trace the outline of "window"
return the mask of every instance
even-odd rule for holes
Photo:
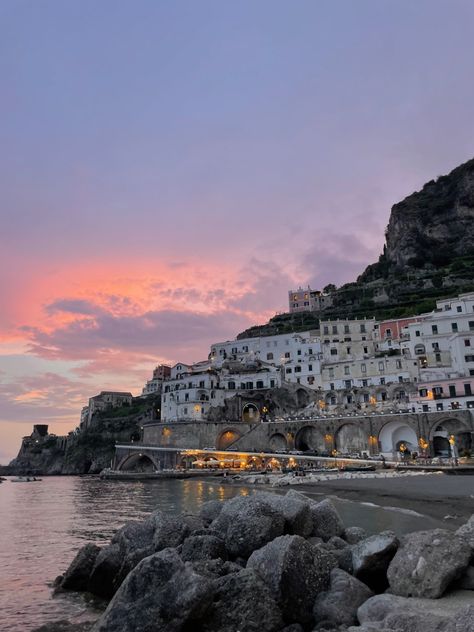
[[[185,396],[185,401],[189,401],[189,393],[186,393]]]
[[[474,376],[474,369],[469,369],[469,374],[470,376]]]
[[[368,385],[368,381],[367,379],[363,379],[362,381],[362,385],[363,387],[367,387]],[[366,401],[365,399],[364,401]],[[368,398],[368,395],[367,396]]]
[[[263,381],[259,380],[256,383],[256,388],[259,389],[260,389],[264,388],[264,384]]]
[[[323,329],[323,334],[328,335],[329,335],[329,328],[328,326],[324,326]]]
[[[235,382],[233,381],[229,381],[228,384],[228,389],[231,390],[235,390],[236,386]]]
[[[199,382],[199,388],[205,388],[205,380],[204,382],[203,380]]]
[[[381,401],[387,401],[387,393],[386,391],[382,391],[380,394],[381,398]]]
[[[309,355],[312,355],[313,353],[313,352],[312,348],[309,348],[308,351]]]
[[[469,347],[471,346],[471,342],[470,339],[465,339],[464,342],[464,346]]]
[[[252,390],[253,388],[253,382],[250,381],[246,383],[246,387],[248,390]]]
[[[392,332],[390,328],[387,328],[385,333],[385,337],[387,338],[391,338],[392,336]]]
[[[308,371],[311,371],[309,372],[313,371],[313,366],[314,365],[310,364],[308,366]]]
[[[290,358],[290,352],[285,352],[284,357],[288,359]]]
[[[237,348],[235,347],[233,348],[232,348],[231,352],[232,354],[236,354],[237,352]]]
[[[361,371],[362,373],[366,373],[367,372],[366,365],[367,364],[361,364]]]
[[[330,353],[330,354],[334,356],[337,355],[337,349],[335,348],[331,348]]]
[[[275,387],[275,381],[276,380],[272,379],[270,381],[270,387],[273,388]]]
[[[344,366],[344,374],[346,375],[350,375],[350,367],[348,366]]]
[[[313,385],[314,383],[314,378],[313,376],[309,376],[308,378],[307,376],[307,380],[308,384]]]
[[[333,378],[334,376],[334,370],[333,368],[329,368],[328,370],[328,374],[329,378]]]
[[[297,351],[297,355],[300,356],[301,356],[301,349],[298,349]]]
[[[351,352],[351,347],[347,347],[346,349],[346,353],[349,355]]]
[[[364,347],[363,350],[364,354],[368,354],[368,347]]]
[[[267,353],[267,360],[273,360],[274,358],[274,357],[273,353]]]
[[[289,367],[287,368],[286,369],[286,373],[288,374],[292,373],[292,369],[293,368]]]
[[[349,325],[345,324],[347,325],[344,325],[344,333],[346,333],[346,334],[350,333],[350,330]]]
[[[438,411],[442,411],[444,407],[443,404],[444,403],[438,402],[436,404],[436,410]]]
[[[351,395],[347,395],[347,402],[348,404],[352,404],[353,400],[353,396]]]
[[[436,353],[435,355],[435,359],[437,363],[441,363],[441,355],[440,353]]]
[[[366,336],[363,336],[361,337],[362,341],[366,341]]]
[[[437,325],[432,325],[432,334],[438,334],[438,329]]]
[[[415,331],[415,336],[418,337],[420,337],[420,331],[418,330]]]
[[[338,332],[338,330],[337,325],[333,325],[332,328],[332,332],[333,334],[337,334]]]
[[[468,326],[470,331],[474,331],[474,321],[469,321]]]
[[[378,362],[378,367],[379,371],[384,371],[384,362],[382,361],[380,362]]]
[[[385,385],[386,381],[384,377],[383,377],[381,378],[380,379],[380,383],[381,385]]]
[[[422,409],[423,412],[429,412],[429,406],[427,404],[423,404]]]
[[[449,385],[449,396],[452,397],[456,397],[457,395],[456,390],[456,386],[454,385]]]
[[[433,350],[438,351],[439,351],[439,343],[435,342],[436,343],[432,343],[432,346]]]
[[[330,383],[329,387],[331,391],[335,390],[335,385],[334,383]]]
[[[452,332],[458,332],[458,324],[456,323],[451,323],[451,326]]]
[[[240,385],[240,389],[243,390],[245,390],[246,386],[245,387],[245,383],[241,383]]]
[[[471,396],[472,394],[472,390],[471,385],[470,383],[466,383],[465,385],[464,383],[464,394],[467,396]]]
[[[336,403],[336,397],[334,396],[333,395],[330,399],[330,401],[331,405],[335,405]]]
[[[344,381],[345,387],[346,389],[350,389],[352,384],[351,380],[346,380]]]
[[[301,366],[296,366],[294,370],[295,373],[300,373],[301,371]]]
[[[465,362],[474,362],[474,355],[466,355],[465,358]]]
[[[365,324],[361,324],[360,327],[360,332],[362,333],[366,333],[366,326]]]
[[[398,381],[399,383],[403,383],[403,376],[398,376]]]
[[[462,312],[462,306],[457,306],[457,309],[456,307],[458,313]]]

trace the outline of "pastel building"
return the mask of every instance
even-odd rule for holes
[[[289,310],[290,313],[306,312],[319,312],[332,305],[332,299],[330,295],[318,290],[312,290],[309,285],[306,289],[300,287],[296,290],[291,290],[288,292]]]

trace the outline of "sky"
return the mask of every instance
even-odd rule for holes
[[[78,424],[80,411],[89,397],[105,389],[129,390],[138,395],[156,363],[191,362],[206,358],[211,343],[230,339],[250,325],[260,323],[287,307],[287,290],[309,284],[315,288],[351,281],[380,254],[392,204],[474,156],[472,105],[474,101],[474,4],[467,0],[179,0],[0,0],[0,464],[10,461],[34,423],[48,423],[52,432],[64,435]]]

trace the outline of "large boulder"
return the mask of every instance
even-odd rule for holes
[[[358,527],[347,527],[344,531],[341,537],[350,545],[356,544],[362,540],[367,539],[368,535],[364,528]]]
[[[456,531],[456,535],[464,539],[469,543],[474,555],[474,513],[467,522],[463,525]]]
[[[176,632],[180,632],[185,625],[192,625],[192,621],[201,617],[212,602],[214,592],[212,581],[201,575],[196,574],[191,566],[183,563],[175,549],[166,549],[142,560],[126,578],[110,603],[105,612],[93,628],[94,632]]]
[[[201,507],[199,514],[203,520],[205,524],[209,524],[218,517],[223,507],[224,503],[218,500],[211,500],[204,503]]]
[[[312,502],[310,506],[313,525],[312,536],[321,537],[325,542],[334,536],[341,536],[344,532],[344,524],[339,514],[333,504],[329,499],[325,499],[318,503]]]
[[[291,490],[284,496],[277,494],[268,493],[264,495],[267,500],[277,511],[283,515],[285,522],[285,534],[298,535],[306,538],[312,534],[313,528],[313,522],[311,512],[311,507],[309,499],[298,492]]]
[[[263,498],[254,497],[235,497],[223,504],[222,509],[218,516],[211,524],[211,529],[224,540],[228,552],[234,557],[248,558],[252,552],[284,533],[285,518]]]
[[[316,595],[328,587],[330,570],[324,563],[318,564],[324,555],[300,536],[285,535],[277,538],[252,554],[247,562],[247,568],[254,569],[268,586],[275,597],[281,608],[285,619],[288,623],[295,622],[305,624],[311,623],[313,619],[312,611]]]
[[[352,547],[352,563],[354,576],[369,586],[374,592],[378,593],[382,592],[388,587],[387,572],[389,565],[397,550],[400,542],[393,532],[386,531],[363,540]]]
[[[92,543],[88,543],[79,550],[63,577],[60,587],[66,590],[84,591],[88,590],[88,582],[95,562],[97,557],[100,552],[100,548]]]
[[[216,586],[216,590],[212,605],[201,622],[199,629],[203,632],[234,632],[239,631],[278,632],[284,625],[280,610],[270,590],[253,569],[242,569],[237,573],[232,573],[220,579]]]
[[[205,559],[191,562],[193,569],[199,574],[203,575],[212,579],[216,579],[232,573],[236,573],[242,571],[242,566],[230,561],[225,561],[220,558],[214,559]]]
[[[127,523],[116,532],[112,538],[111,543],[114,544],[118,544],[122,554],[127,554],[130,550],[135,549],[151,548],[153,541],[155,527],[153,519],[149,519],[143,522],[135,521],[131,521]]]
[[[328,590],[317,595],[314,607],[314,617],[318,625],[324,624],[325,628],[331,625],[334,627],[341,625],[352,625],[357,623],[357,609],[366,601],[373,596],[373,592],[363,583],[341,569],[332,569],[330,577],[330,585]]]
[[[88,586],[88,590],[92,593],[102,598],[109,599],[113,596],[118,587],[118,580],[124,559],[118,544],[111,544],[101,549],[96,559],[89,578]]]
[[[154,551],[158,552],[166,548],[171,548],[179,546],[191,532],[189,525],[185,519],[181,516],[169,515],[159,511],[153,514],[152,519],[154,525],[153,542],[153,547]]]
[[[435,599],[442,596],[449,584],[461,576],[468,567],[471,555],[471,549],[468,543],[448,530],[437,529],[428,531],[416,532],[408,534],[402,539],[401,545],[388,568],[387,575],[391,590],[394,594],[406,597],[423,597]]]
[[[213,535],[198,535],[188,537],[184,542],[181,549],[181,558],[185,561],[190,561],[209,560],[219,558],[226,560],[227,558],[227,552],[223,540]]]

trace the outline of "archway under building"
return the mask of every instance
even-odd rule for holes
[[[160,469],[158,464],[149,456],[144,454],[139,453],[137,454],[133,454],[126,457],[122,460],[117,469],[120,471],[135,472],[153,472]]]
[[[285,436],[281,433],[275,433],[270,437],[269,442],[269,447],[272,452],[280,452],[288,450],[288,444]]]
[[[321,453],[325,452],[326,448],[324,437],[320,431],[313,426],[305,426],[296,433],[295,440],[295,446],[296,450],[305,452],[309,451]]]
[[[472,450],[472,437],[471,430],[465,422],[456,418],[450,418],[434,424],[429,435],[432,441],[434,456],[447,457],[452,455],[452,450],[449,439],[454,436],[454,445],[456,449],[456,455],[462,455],[466,452]]]
[[[242,421],[250,423],[257,423],[260,419],[260,413],[259,409],[256,404],[249,402],[244,405],[242,411]]]
[[[381,452],[385,454],[393,455],[398,452],[401,444],[405,445],[407,454],[418,450],[418,438],[414,429],[402,421],[393,421],[384,425],[380,431],[379,436],[379,443]]]
[[[339,428],[335,434],[335,447],[339,452],[346,453],[357,453],[368,452],[368,437],[364,431],[362,426],[354,423],[345,423]]]
[[[217,439],[216,446],[218,450],[225,450],[232,444],[236,441],[242,437],[241,433],[234,429],[228,428],[221,433]]]

